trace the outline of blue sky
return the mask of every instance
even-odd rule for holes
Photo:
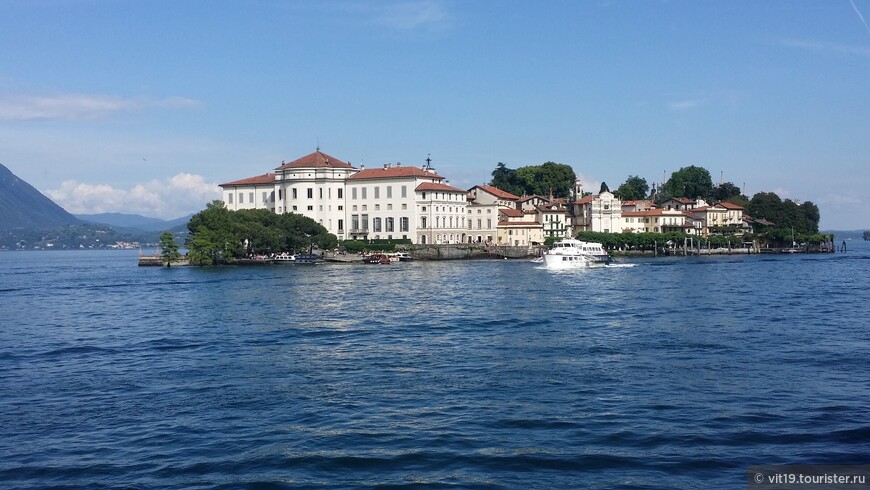
[[[429,153],[437,170],[459,188],[487,182],[498,161],[512,168],[551,161],[570,164],[592,192],[604,181],[614,188],[632,174],[657,183],[681,167],[696,164],[752,193],[766,191],[820,205],[823,228],[870,229],[870,0],[766,1],[551,1],[539,2],[420,0],[392,1],[242,1],[4,0],[0,8],[0,162],[72,212],[130,212],[171,219],[198,210],[217,195],[215,184],[264,173],[317,148],[356,165],[422,164]]]

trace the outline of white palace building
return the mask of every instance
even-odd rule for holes
[[[313,219],[342,240],[365,239],[409,239],[416,244],[444,244],[466,242],[466,191],[449,185],[431,166],[429,158],[425,167],[386,164],[378,168],[359,168],[324,153],[318,148],[315,152],[281,166],[266,174],[221,184],[223,200],[228,210],[267,209],[276,213],[297,213]]]

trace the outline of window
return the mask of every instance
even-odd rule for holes
[[[362,228],[363,230],[367,230],[369,229],[368,222],[368,214],[362,214],[361,217],[361,222]]]
[[[308,207],[307,205],[307,210],[309,211],[313,211],[313,207],[314,206],[310,205]]]
[[[351,229],[354,230],[358,230],[359,228],[359,215],[355,214],[351,216]]]
[[[390,217],[386,218],[385,219],[385,232],[393,232],[394,230],[394,218]]]
[[[375,204],[374,206],[374,210],[378,211],[379,209],[380,211],[380,204]]]
[[[409,218],[407,217],[403,217],[401,218],[400,219],[400,232],[408,232],[409,230]]]
[[[322,199],[323,199],[323,188],[319,188],[319,198]]]
[[[392,186],[386,186],[386,196],[388,199],[392,198]]]
[[[374,199],[379,199],[379,186],[375,186],[373,196],[374,194]]]
[[[292,199],[297,199],[297,190],[298,189],[294,188],[292,190]]]
[[[343,205],[338,205],[338,211],[343,211]]]
[[[244,195],[243,193],[239,193],[238,198],[238,202],[239,204],[243,204],[244,202]]]
[[[478,229],[482,229],[482,221],[483,220],[479,219],[477,221],[477,227]]]
[[[422,209],[423,212],[426,212],[427,211],[427,207],[425,206],[423,206]]]
[[[422,199],[426,199],[426,192],[424,192],[426,191],[422,192]]]
[[[356,198],[357,200],[357,188],[353,187],[355,188],[352,188],[352,194],[351,198],[355,200]]]
[[[233,194],[229,193],[227,197],[228,197],[228,201],[227,199],[228,204],[233,204]]]
[[[367,205],[363,204],[365,205],[360,206],[362,207],[362,211],[366,211],[367,209]]]
[[[284,190],[280,189],[278,191],[278,199],[281,200],[283,199],[283,191]]]
[[[295,204],[293,207],[292,205],[292,210],[295,211],[297,211],[297,207]]]
[[[423,216],[422,218],[421,216],[421,228],[427,228],[427,217]]]
[[[402,198],[406,198],[407,196],[407,186],[403,185],[402,187],[401,185],[401,196]]]
[[[313,199],[313,190],[312,188],[308,188],[307,191],[307,198],[309,199]]]
[[[388,203],[387,206],[387,210],[392,210],[393,208],[393,207],[392,203]]]
[[[254,192],[249,192],[249,202],[253,204],[255,201],[254,196]]]
[[[361,199],[366,199],[367,197],[367,189],[366,187],[362,187],[361,190]]]
[[[266,202],[268,202],[268,195],[266,191],[263,191],[262,194],[262,201],[265,205]]]
[[[381,224],[381,218],[377,217],[373,218],[373,232],[380,232],[382,231]]]
[[[343,197],[343,190],[344,189],[341,188],[337,189],[338,197],[340,199],[344,198]]]
[[[402,203],[401,208],[401,209],[405,210],[407,209],[407,205],[406,203]]]
[[[344,226],[343,219],[339,219],[338,222],[338,231],[341,232],[344,230]]]

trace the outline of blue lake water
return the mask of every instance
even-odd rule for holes
[[[846,254],[627,259],[631,267],[551,273],[525,261],[416,262],[381,266],[330,265],[208,268],[137,268],[135,251],[0,253],[0,481],[2,488],[92,487],[168,488],[746,488],[746,467],[758,464],[870,464],[870,244],[852,241]]]

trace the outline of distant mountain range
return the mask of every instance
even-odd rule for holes
[[[49,249],[110,248],[117,242],[134,243],[156,243],[162,231],[169,231],[178,236],[187,235],[187,224],[192,215],[172,220],[163,220],[130,214],[110,213],[73,216],[0,163],[0,250]]]
[[[193,214],[184,217],[171,220],[164,220],[156,218],[152,218],[134,214],[112,213],[102,213],[100,214],[78,214],[74,216],[83,221],[91,223],[108,225],[121,232],[131,233],[136,232],[142,232],[183,231]]]
[[[0,164],[0,231],[8,231],[18,229],[46,229],[69,225],[83,224],[83,223],[26,182],[17,177],[4,165]]]

